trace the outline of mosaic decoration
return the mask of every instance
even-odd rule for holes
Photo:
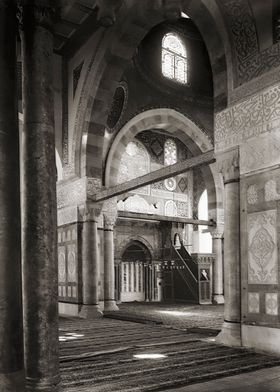
[[[257,189],[256,185],[250,185],[247,190],[247,200],[248,204],[253,205],[257,203],[258,201],[258,196]]]
[[[163,153],[163,147],[160,141],[157,138],[152,141],[150,146],[153,153],[155,155],[158,157]]]
[[[278,315],[278,293],[265,293],[265,310],[266,314],[271,315]]]
[[[265,187],[265,201],[272,201],[280,199],[280,194],[278,194],[277,189],[277,184],[275,180],[270,180],[266,182]]]
[[[277,272],[278,268],[276,234],[276,209],[267,211],[250,214],[248,216],[247,228],[248,234],[248,280],[249,284],[276,284],[278,280]]]
[[[251,313],[259,313],[260,311],[260,302],[259,293],[248,293],[248,312]]]
[[[178,183],[178,185],[179,187],[182,192],[185,192],[186,188],[187,190],[188,185],[188,181],[186,177],[181,177]]]
[[[175,178],[169,178],[165,180],[164,183],[165,186],[168,191],[174,191],[176,188],[176,182]]]

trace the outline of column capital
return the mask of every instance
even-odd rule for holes
[[[30,25],[34,25],[41,26],[51,31],[53,30],[53,24],[57,19],[59,15],[61,7],[61,1],[51,0],[21,0],[19,3],[19,18],[20,24],[22,29],[30,29]]]
[[[225,184],[227,183],[240,181],[239,180],[240,171],[239,168],[239,147],[235,148],[224,152],[216,154],[218,172],[222,173],[223,179]]]
[[[224,228],[222,227],[217,227],[210,231],[211,235],[213,239],[222,239],[224,235]]]
[[[103,211],[104,223],[104,229],[113,229],[113,227],[115,224],[117,217],[118,213],[117,208],[117,200],[116,198],[112,198],[107,200],[104,202],[102,213]]]
[[[87,203],[79,207],[79,217],[83,222],[90,221],[98,222],[99,219],[102,211],[103,204],[102,202],[98,202],[94,203],[90,202],[92,203]]]

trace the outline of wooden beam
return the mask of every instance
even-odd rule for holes
[[[213,220],[207,221],[209,220],[201,220],[186,218],[180,217],[166,216],[154,214],[149,214],[132,212],[128,211],[118,211],[118,218],[128,219],[145,220],[157,221],[174,222],[188,224],[196,225],[211,226],[216,226],[216,224]]]
[[[115,186],[102,190],[96,194],[91,197],[91,201],[102,201],[128,192],[148,185],[177,175],[192,169],[211,164],[215,162],[214,149],[198,156],[187,159],[181,162],[176,163],[172,165],[167,166],[160,169]]]

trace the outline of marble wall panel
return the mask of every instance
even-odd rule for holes
[[[249,292],[248,295],[248,312],[251,313],[260,313],[260,294],[255,292]]]
[[[265,293],[265,310],[266,314],[276,316],[278,315],[278,293]]]
[[[248,214],[247,224],[248,246],[248,284],[277,284],[278,280],[278,261],[277,248],[276,225],[276,210],[270,210]]]

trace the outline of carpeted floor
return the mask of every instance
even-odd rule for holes
[[[96,392],[163,391],[181,386],[263,368],[275,366],[280,364],[280,358],[259,354],[240,348],[229,348],[214,344],[207,330],[194,333],[172,329],[159,325],[150,325],[110,319],[103,319],[91,321],[78,319],[62,319],[60,325],[60,355],[63,392]],[[160,355],[163,357],[139,359],[134,356],[140,354],[147,354]]]

